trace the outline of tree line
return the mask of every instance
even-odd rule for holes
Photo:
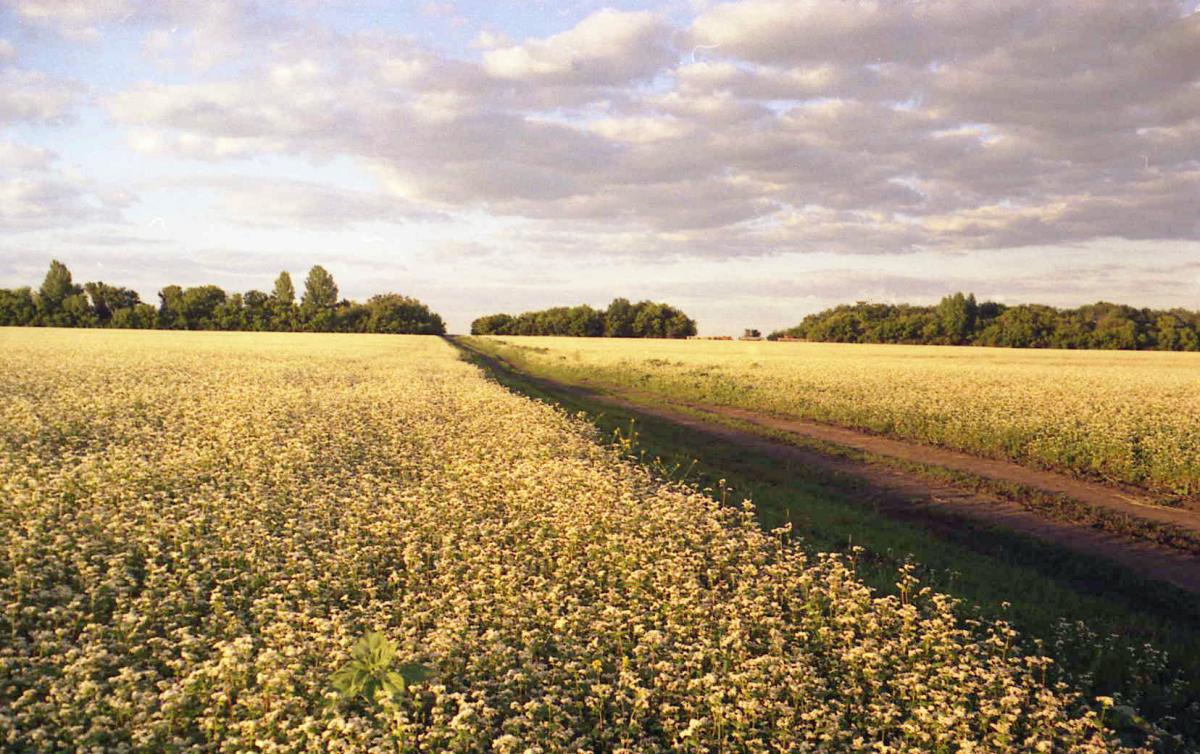
[[[633,303],[623,298],[616,298],[602,311],[589,306],[557,307],[539,311],[526,312],[515,316],[501,313],[481,317],[471,322],[472,335],[524,335],[638,338],[685,338],[696,334],[696,322],[681,311],[667,304],[648,301]]]
[[[381,333],[404,334],[445,334],[444,320],[417,299],[393,293],[379,294],[362,303],[340,298],[334,277],[320,265],[310,268],[299,303],[290,273],[281,271],[270,294],[257,290],[228,294],[216,284],[187,287],[168,285],[158,293],[159,305],[142,302],[136,291],[98,281],[77,285],[66,265],[56,260],[51,265],[40,288],[0,289],[0,325],[145,329]]]
[[[805,317],[797,326],[772,333],[768,339],[791,338],[828,342],[995,346],[1033,348],[1200,351],[1200,312],[1183,309],[1158,310],[1101,302],[1067,310],[1039,304],[1010,306],[990,301],[979,303],[973,294],[958,293],[945,297],[935,306],[898,305],[861,302],[840,306]]]

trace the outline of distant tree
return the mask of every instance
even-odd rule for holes
[[[0,289],[0,326],[26,326],[34,324],[37,316],[37,309],[32,291],[28,286],[15,289]]]
[[[283,304],[295,304],[295,289],[289,272],[283,270],[275,280],[272,296],[275,302]]]
[[[685,338],[696,335],[697,329],[695,321],[688,317],[681,311],[664,304],[663,308],[664,318],[664,336],[668,338]]]
[[[365,331],[375,333],[412,334],[425,334],[440,335],[445,334],[445,326],[440,316],[430,311],[427,306],[415,299],[397,294],[390,293],[373,296],[367,301],[365,307],[368,312]]]
[[[217,314],[219,307],[226,302],[226,293],[219,287],[215,285],[203,285],[188,288],[183,291],[182,298],[183,314],[187,329],[197,330],[214,329],[221,329],[217,319]]]
[[[295,291],[291,277],[287,271],[282,271],[275,281],[269,307],[270,315],[266,329],[281,331],[293,331],[299,329],[299,311],[295,299]]]
[[[320,332],[334,331],[336,322],[334,310],[338,302],[338,288],[331,274],[318,264],[310,269],[305,282],[305,291],[301,300],[300,310],[307,329]]]
[[[978,309],[973,293],[968,297],[959,292],[949,296],[944,297],[938,305],[936,310],[937,318],[941,333],[950,344],[964,344],[968,341],[974,329]]]
[[[177,285],[168,285],[159,292],[160,304],[158,315],[158,326],[163,329],[197,330],[221,329],[216,317],[218,309],[226,300],[226,293],[216,285],[195,286],[184,289]]]
[[[1136,349],[1140,343],[1137,311],[1130,308],[1107,304],[1098,304],[1093,308],[1097,313],[1090,346],[1097,349]]]
[[[978,340],[983,345],[1020,348],[1042,348],[1051,347],[1053,343],[1053,335],[1057,322],[1057,314],[1053,308],[1040,305],[1023,305],[1006,309],[1003,313],[996,318],[981,332]]]
[[[648,338],[665,338],[665,323],[661,305],[650,301],[641,301],[636,306],[636,313],[633,325],[633,332],[635,337]]]
[[[481,317],[472,321],[470,331],[472,335],[507,335],[512,334],[512,327],[515,319],[509,314],[500,313]]]
[[[1169,313],[1165,313],[1158,316],[1155,323],[1154,341],[1157,347],[1162,350],[1182,350],[1184,332],[1188,329],[1187,324],[1176,315]]]
[[[125,287],[109,285],[103,282],[89,282],[84,284],[84,290],[88,296],[96,316],[102,324],[107,324],[118,310],[132,308],[141,302],[138,293]]]
[[[142,303],[134,290],[98,281],[76,286],[66,265],[54,259],[40,288],[0,289],[0,325],[16,326],[33,325],[80,327],[108,326],[118,328],[200,330],[311,330],[331,332],[356,332],[445,334],[443,319],[416,299],[392,293],[375,296],[365,303],[338,299],[338,287],[330,274],[318,264],[309,271],[301,306],[297,306],[291,276],[283,271],[277,278],[271,295],[258,290],[228,294],[217,285],[184,286],[166,285],[158,292],[158,307]],[[521,325],[534,332],[547,327],[557,332],[589,334],[602,332],[602,314],[585,305],[522,315]]]
[[[158,294],[160,301],[157,326],[162,329],[187,329],[187,321],[184,313],[183,290],[179,285],[167,285]]]
[[[569,308],[563,313],[565,321],[561,330],[563,335],[575,337],[598,337],[603,336],[605,328],[605,319],[603,313],[587,305],[582,305]]]
[[[363,333],[368,332],[368,322],[370,315],[370,309],[364,304],[343,299],[334,307],[325,327],[325,331],[347,333]]]
[[[66,299],[70,296],[80,293],[82,289],[73,283],[71,274],[66,265],[57,260],[53,260],[39,290],[38,302],[43,311],[53,313],[60,309]]]
[[[224,300],[215,307],[212,313],[212,322],[216,329],[231,331],[251,329],[247,327],[243,297],[241,293],[234,293],[224,298]]]
[[[155,307],[149,304],[139,303],[132,307],[119,309],[114,312],[110,323],[110,327],[125,329],[154,329],[157,324],[158,312]]]
[[[62,302],[60,309],[53,316],[49,324],[62,327],[99,327],[100,322],[87,295],[83,293],[75,293],[65,298]]]
[[[305,291],[301,302],[301,306],[310,310],[331,309],[338,303],[338,288],[331,274],[318,264],[311,268],[305,282]]]
[[[605,312],[605,325],[604,336],[609,337],[634,337],[634,320],[637,314],[632,304],[626,298],[617,298],[610,303]]]
[[[244,309],[244,322],[247,329],[255,331],[262,331],[271,329],[271,325],[273,312],[271,307],[272,297],[263,292],[256,290],[251,290],[246,292],[242,298]]]
[[[472,334],[561,336],[582,337],[639,337],[680,338],[696,334],[696,324],[681,311],[666,304],[644,301],[635,305],[624,299],[615,299],[604,312],[585,304],[572,307],[558,307],[537,311],[525,312],[514,317],[507,314],[495,314],[477,318],[471,325]]]

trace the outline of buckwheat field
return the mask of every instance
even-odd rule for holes
[[[851,561],[805,556],[783,531],[762,532],[748,513],[686,488],[667,486],[599,442],[591,425],[491,384],[433,337],[7,330],[0,332],[0,602],[0,749],[16,752],[84,751],[533,752],[584,751],[1118,751],[1100,724],[1104,704],[1043,683],[1046,658],[1020,656],[1007,626],[963,626],[947,600],[898,573],[899,597],[877,597],[856,579]],[[422,668],[419,678],[385,684],[372,694],[344,694],[333,682],[360,638],[373,631],[385,638],[400,663]]]
[[[775,342],[702,342],[506,337],[485,339],[485,347],[535,373],[570,382],[631,389],[670,398],[737,407],[841,425],[1114,482],[1137,485],[1168,495],[1200,496],[1200,353],[1085,351]]]

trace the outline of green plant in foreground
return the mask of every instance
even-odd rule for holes
[[[428,678],[431,673],[430,669],[418,663],[403,663],[395,670],[391,669],[396,656],[396,645],[381,633],[371,632],[357,640],[352,650],[352,660],[332,675],[331,681],[335,689],[345,698],[352,699],[360,696],[369,701],[374,701],[380,692],[393,697],[402,694],[410,683],[418,683]]]

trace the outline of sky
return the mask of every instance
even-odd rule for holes
[[[1139,306],[1200,308],[1200,19],[1195,2],[1072,0],[907,1],[781,0],[626,2],[249,0],[0,0],[0,286],[38,285],[51,259],[67,262],[77,279],[128,285],[154,304],[163,285],[216,283],[230,291],[268,290],[281,269],[300,281],[313,263],[327,267],[349,299],[392,290],[424,300],[459,333],[478,315],[586,303],[602,308],[614,297],[665,300],[697,318],[702,335],[785,328],[811,312],[853,300],[928,303],[958,289],[1003,302],[1072,306],[1104,299]]]

